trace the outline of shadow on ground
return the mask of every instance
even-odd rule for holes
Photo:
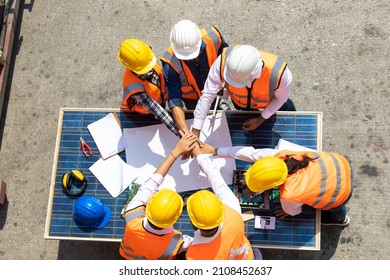
[[[118,252],[119,246],[119,242],[107,242],[85,241],[60,241],[59,247],[58,258],[60,260],[123,260]],[[322,227],[321,232],[322,235],[321,240],[321,250],[317,251],[299,250],[262,249],[263,259],[266,260],[327,260],[331,259],[335,252],[337,247],[342,229],[334,227]]]
[[[58,256],[58,260],[124,260],[119,254],[119,242],[107,242],[85,241],[63,241],[61,240],[59,244]]]
[[[0,206],[0,230],[2,230],[3,229],[6,222],[8,209],[8,202],[7,197],[2,205],[1,203]]]

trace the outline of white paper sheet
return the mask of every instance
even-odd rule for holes
[[[265,229],[274,230],[275,228],[276,221],[276,217],[272,216],[255,216],[255,223],[254,228],[257,229]]]
[[[126,162],[123,161],[119,155],[115,155],[105,160],[101,158],[90,167],[89,169],[93,174],[114,198],[120,195],[134,180],[137,176]]]
[[[137,128],[122,129],[127,143],[126,154],[126,160],[132,171],[131,172],[136,173],[138,177],[137,182],[143,183],[156,169],[166,156],[167,157],[178,141],[178,137],[168,130],[165,125],[161,124]],[[159,188],[169,188],[174,189],[179,192],[187,191],[196,189],[209,188],[210,186],[206,177],[200,169],[195,158],[184,161],[179,157],[166,175],[163,183]],[[200,136],[200,140],[213,146],[230,146],[232,145],[225,113],[218,113],[214,116],[208,116],[205,122]],[[214,158],[213,160],[216,166],[220,169],[221,173],[227,184],[232,184],[232,171],[236,168],[234,159]],[[188,127],[192,124],[193,120],[186,120]]]
[[[92,123],[87,126],[92,136],[103,159],[106,159],[123,151],[126,147],[126,141],[123,135],[122,130],[118,122],[116,117],[113,113],[109,113],[109,114],[99,120]]]
[[[283,139],[279,139],[278,143],[275,147],[275,149],[282,150],[299,151],[312,151],[314,150],[300,145],[298,145],[296,144]]]

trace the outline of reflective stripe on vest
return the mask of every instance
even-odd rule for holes
[[[252,248],[249,241],[245,235],[245,225],[240,214],[233,209],[226,205],[223,205],[225,216],[219,234],[207,243],[202,242],[198,243],[196,239],[190,245],[186,254],[186,259],[203,260],[212,260],[210,259],[219,260],[252,260],[254,259]]]
[[[149,97],[155,101],[160,105],[164,103],[168,98],[161,67],[157,63],[153,69],[159,77],[160,81],[160,87],[148,81],[144,81],[141,79],[128,69],[126,69],[123,75],[123,80],[122,84],[123,92],[122,100],[120,108],[124,111],[132,111],[137,112],[143,114],[151,114],[146,108],[141,105],[139,105],[135,102],[128,102],[132,95],[139,93],[146,93]],[[129,108],[129,105],[133,107]]]
[[[201,94],[201,90],[199,89],[195,79],[188,66],[183,62],[176,57],[173,52],[172,47],[169,47],[167,51],[162,55],[161,60],[169,64],[175,71],[179,75],[181,83],[181,89],[183,98],[193,99],[195,100],[199,98]],[[213,29],[210,25],[205,28],[201,29],[202,39],[206,45],[205,49],[207,56],[208,68],[210,68],[218,56],[218,51],[222,42],[222,38],[218,31]]]
[[[158,242],[157,239],[164,238],[159,242],[167,245],[166,249],[162,252],[160,256],[155,259],[162,260],[169,259],[176,255],[176,252],[181,243],[182,235],[180,232],[176,231],[168,234],[170,236],[164,236],[166,235],[160,237],[152,233],[146,231],[142,224],[145,216],[145,208],[140,206],[139,205],[140,209],[130,210],[125,216],[126,228],[129,223],[134,223],[128,226],[133,230],[134,234],[127,237],[128,238],[132,238],[132,236],[146,236],[143,234],[148,234],[154,238],[155,238],[154,242]],[[135,252],[136,248],[133,249],[130,245],[125,245],[125,239],[126,235],[131,233],[126,230],[122,241],[120,247],[121,254],[123,254],[127,257],[132,259],[141,260],[150,259],[150,257],[140,255],[140,248]],[[140,235],[136,233],[137,231],[144,232]],[[139,241],[141,242],[141,238]],[[170,240],[167,239],[170,238]]]
[[[194,90],[189,90],[183,91],[183,87],[184,88],[190,87],[181,64],[180,60],[178,60],[176,56],[173,54],[167,51],[166,51],[163,56],[164,57],[169,61],[172,62],[168,64],[170,64],[178,74],[180,78],[181,82],[182,90],[182,94],[185,95],[191,94],[193,91]]]
[[[145,216],[145,209],[143,208],[135,211],[132,211],[129,213],[125,215],[125,220],[126,224],[133,220],[133,219],[138,218],[144,216]]]
[[[206,50],[208,62],[208,66],[210,69],[212,65],[217,58],[218,56],[218,51],[222,42],[222,37],[221,39],[219,32],[217,36],[217,31],[214,31],[212,27],[208,26],[206,28],[201,30],[203,39],[206,43]],[[208,33],[204,34],[202,34],[206,32]]]
[[[285,182],[279,187],[281,199],[291,202],[303,203],[315,208],[325,210],[329,210],[342,204],[349,196],[351,189],[350,167],[348,161],[340,154],[328,152],[300,152],[283,150],[274,155],[284,160],[290,157],[300,160],[305,156],[316,158],[305,167],[292,174],[289,174]]]
[[[159,260],[164,260],[168,259],[173,255],[175,255],[175,250],[179,241],[181,240],[181,234],[175,234],[172,238],[167,248],[163,253],[158,259]],[[124,246],[123,241],[121,244],[122,251],[123,249],[124,254],[130,258],[138,260],[146,260],[147,258],[143,256],[136,255],[131,247],[127,246]]]
[[[181,240],[181,236],[180,234],[176,234],[172,237],[171,241],[166,250],[159,259],[159,260],[163,260],[167,259],[175,253],[175,250],[179,241]]]
[[[327,172],[325,164],[319,154],[314,152],[312,153],[316,156],[320,166],[322,174],[322,179],[320,189],[320,193],[317,198],[315,202],[312,205],[312,207],[316,207],[317,205],[322,199],[325,193],[326,189],[326,176]],[[332,159],[335,165],[337,173],[336,180],[336,185],[335,190],[328,204],[325,205],[321,208],[326,208],[332,205],[336,200],[336,198],[340,191],[341,187],[341,181],[340,176],[341,172],[339,164],[336,158],[333,154],[329,154]]]
[[[123,95],[122,99],[125,99],[129,93],[130,92],[138,90],[141,92],[145,92],[145,88],[141,83],[137,82],[130,84],[126,86],[123,90]]]
[[[272,69],[269,85],[269,98],[270,100],[273,98],[275,89],[276,88],[276,84],[278,80],[278,74],[281,68],[283,67],[284,61],[283,61],[279,58],[278,57]]]
[[[240,259],[242,260],[246,260],[248,257],[249,248],[248,244],[244,244],[243,246],[239,248],[233,249],[230,250],[230,254],[229,259],[231,260],[235,259],[236,256],[243,255]]]
[[[128,246],[124,246],[123,241],[120,246],[121,246],[122,252],[128,257],[132,259],[139,260],[147,260],[147,258],[143,256],[136,255],[135,253],[131,253],[131,252],[135,252]]]
[[[224,75],[224,70],[226,66],[226,62],[227,58],[234,48],[238,47],[240,45],[234,45],[236,46],[226,48],[223,50],[221,58],[220,71],[221,80],[225,81],[225,86],[227,89],[233,101],[242,108],[248,108],[257,109],[266,107],[274,96],[275,88],[277,88],[281,77],[286,65],[287,64],[275,55],[261,51],[258,51],[263,59],[263,69],[260,78],[254,80],[251,88],[244,87],[242,88],[236,88],[228,84],[225,80]]]

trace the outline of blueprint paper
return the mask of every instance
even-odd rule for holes
[[[123,133],[127,143],[126,154],[126,161],[133,173],[137,174],[137,182],[142,183],[154,172],[166,156],[168,156],[179,140],[164,124],[155,125],[135,128],[123,129]],[[199,167],[196,159],[189,159],[183,162],[180,156],[173,165],[164,180],[160,188],[169,188],[180,192],[211,187],[206,177]],[[213,116],[208,116],[203,126],[202,132],[200,136],[201,141],[217,147],[226,147],[232,145],[231,141],[230,132],[228,127],[225,113],[221,112]],[[234,159],[213,158],[214,163],[220,171],[226,183],[231,185],[233,171],[236,167]],[[192,125],[193,119],[186,120],[188,128]]]

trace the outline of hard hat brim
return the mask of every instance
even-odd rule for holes
[[[194,51],[190,53],[186,53],[180,52],[177,50],[172,46],[172,48],[176,57],[177,58],[181,60],[190,60],[195,58],[199,56],[201,45],[199,45],[199,47],[197,51]]]
[[[105,215],[103,219],[98,225],[94,225],[93,228],[98,229],[104,228],[107,224],[109,221],[111,216],[111,212],[110,208],[106,205],[104,205],[105,213]]]
[[[224,78],[226,83],[232,86],[237,88],[241,88],[245,87],[247,83],[250,80],[242,81],[242,83],[237,82],[233,79],[230,76],[227,70],[227,67],[225,67],[224,70]]]

